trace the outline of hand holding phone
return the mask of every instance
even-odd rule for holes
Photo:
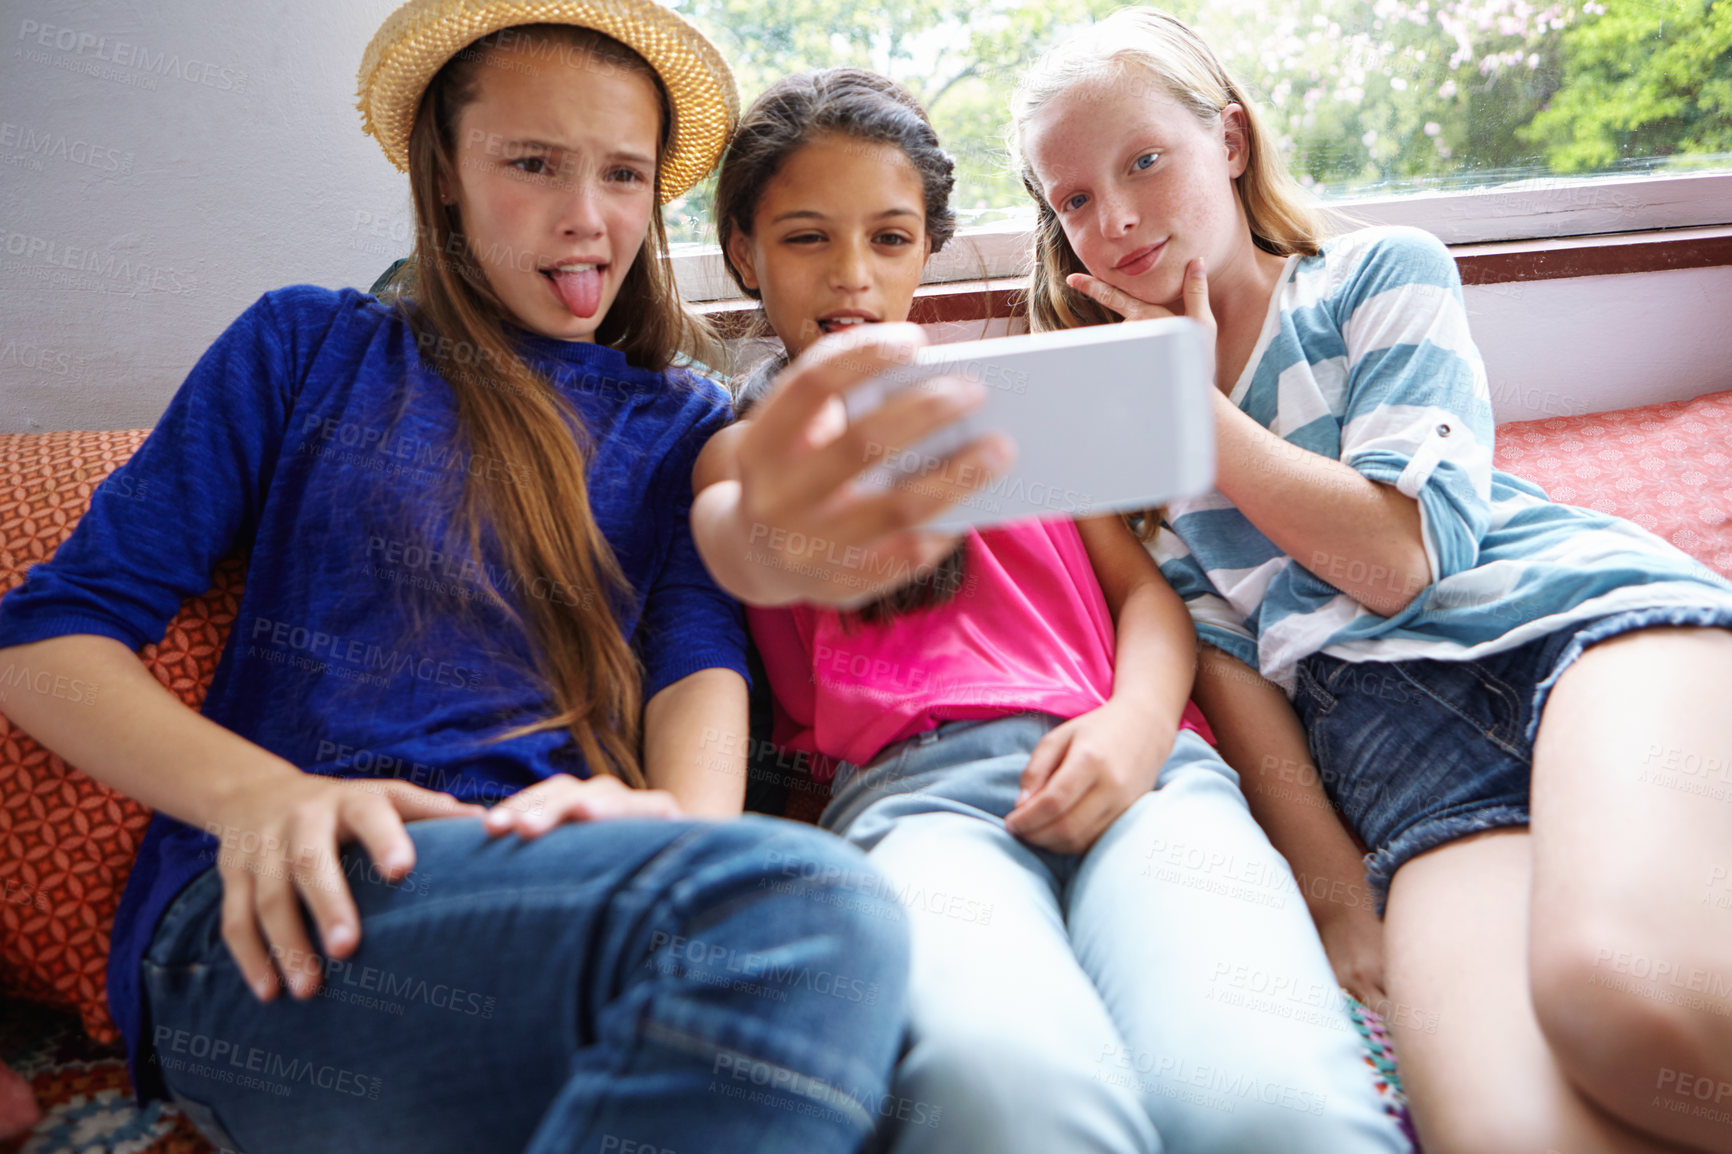
[[[942,472],[953,450],[991,431],[1006,433],[1017,444],[1017,461],[1007,473],[926,522],[929,528],[952,530],[1034,517],[1071,516],[1145,508],[1208,489],[1214,478],[1214,435],[1210,392],[1213,388],[1213,341],[1204,327],[1186,318],[1164,318],[920,348],[911,364],[894,368],[850,390],[844,399],[851,423],[877,408],[891,394],[941,376],[975,379],[987,387],[988,399],[982,409],[903,451],[868,445],[882,460],[861,482],[871,487],[916,486]]]

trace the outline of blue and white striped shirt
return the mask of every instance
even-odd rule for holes
[[[1168,503],[1166,524],[1151,548],[1165,576],[1190,607],[1201,640],[1237,656],[1292,692],[1296,663],[1319,650],[1346,660],[1469,659],[1522,644],[1573,623],[1629,609],[1684,605],[1732,605],[1732,586],[1681,551],[1628,521],[1549,501],[1539,487],[1493,468],[1493,416],[1484,366],[1469,333],[1455,263],[1438,239],[1414,228],[1372,228],[1334,238],[1317,257],[1288,257],[1250,361],[1230,394],[1231,401],[1294,448],[1327,455],[1418,500],[1431,583],[1399,614],[1388,618],[1367,610],[1328,581],[1378,579],[1362,560],[1346,557],[1290,558],[1217,491]],[[1258,464],[1277,473],[1285,453]]]

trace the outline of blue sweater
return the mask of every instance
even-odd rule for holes
[[[0,648],[72,633],[112,637],[135,649],[160,639],[184,600],[207,590],[214,566],[237,545],[248,550],[245,592],[202,711],[204,715],[311,773],[395,778],[488,804],[554,773],[588,774],[566,730],[492,742],[488,738],[551,711],[523,630],[478,592],[483,571],[520,597],[576,602],[586,592],[538,576],[514,583],[493,557],[472,558],[450,535],[454,497],[467,472],[538,482],[523,462],[470,455],[454,444],[455,410],[450,385],[421,364],[411,329],[399,314],[361,293],[297,286],[264,295],[201,358],[144,445],[94,493],[89,511],[57,553],[0,601]],[[588,433],[590,505],[632,589],[614,611],[644,665],[643,700],[687,675],[715,666],[746,674],[746,639],[739,607],[712,583],[689,538],[690,468],[706,438],[729,419],[725,391],[695,374],[635,369],[613,348],[522,334],[521,351],[572,403]],[[141,1060],[139,963],[165,907],[215,856],[215,837],[159,814],[147,830],[115,920],[107,989],[141,1101],[163,1092]]]

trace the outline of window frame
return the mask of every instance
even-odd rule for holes
[[[1620,175],[1579,178],[1540,177],[1485,189],[1407,193],[1325,203],[1362,225],[1406,225],[1427,229],[1449,246],[1474,245],[1732,225],[1732,171],[1655,175]],[[961,230],[948,247],[930,260],[922,287],[1023,278],[1032,241],[1026,222],[1008,221]],[[671,258],[677,284],[686,301],[719,305],[746,300],[726,272],[717,246],[683,250]]]

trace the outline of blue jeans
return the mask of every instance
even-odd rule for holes
[[[893,747],[865,768],[842,766],[822,822],[865,850],[909,912],[912,947],[909,1048],[898,1068],[883,1136],[897,1154],[1268,1154],[1394,1154],[1410,1146],[1380,1097],[1340,990],[1291,872],[1251,816],[1234,772],[1197,734],[1182,730],[1152,792],[1137,800],[1083,856],[1042,851],[1010,835],[1004,826],[1031,750],[1060,719],[1025,713],[991,721],[950,723]]]
[[[221,881],[214,867],[196,879],[164,914],[143,962],[151,1055],[176,1102],[214,1143],[244,1152],[503,1152],[612,1154],[855,1151],[875,1122],[905,1025],[906,920],[892,897],[874,897],[871,869],[854,849],[807,826],[752,817],[725,823],[630,820],[565,825],[534,841],[487,838],[476,818],[412,822],[417,884],[383,884],[356,848],[342,858],[361,917],[362,941],[349,959],[327,962],[319,997],[260,1004],[245,986],[221,938]]]
[[[1732,616],[1719,607],[1679,607],[1627,611],[1578,623],[1526,643],[1472,660],[1347,661],[1318,652],[1298,665],[1294,706],[1307,732],[1310,750],[1322,782],[1345,820],[1367,846],[1367,881],[1381,916],[1394,873],[1409,860],[1440,845],[1484,831],[1529,824],[1533,746],[1550,689],[1586,648],[1624,633],[1660,627],[1732,627]]]

